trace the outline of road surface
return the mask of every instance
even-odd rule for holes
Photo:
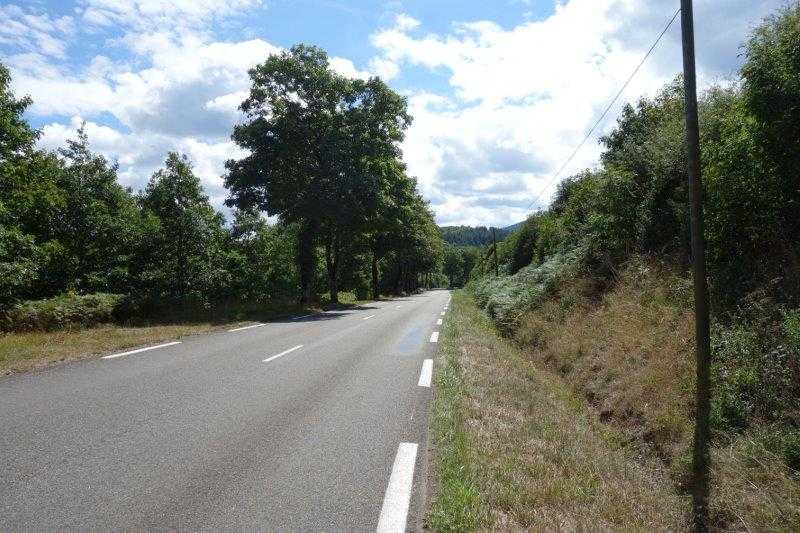
[[[424,501],[431,364],[443,312],[450,297],[446,291],[432,291],[422,295],[367,304],[361,308],[286,319],[250,328],[182,338],[180,343],[55,366],[44,370],[0,379],[0,530],[40,529],[133,529],[398,530],[419,528]]]

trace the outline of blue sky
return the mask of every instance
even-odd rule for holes
[[[41,146],[58,148],[85,120],[92,148],[119,162],[122,183],[140,189],[171,149],[190,156],[213,202],[220,208],[226,196],[221,177],[225,160],[242,154],[229,140],[231,128],[241,118],[236,108],[248,89],[247,69],[274,53],[301,41],[325,47],[336,70],[351,76],[378,75],[407,97],[414,120],[403,146],[404,158],[441,224],[507,225],[523,219],[530,210],[547,202],[556,185],[553,175],[586,132],[677,8],[678,0],[356,0],[0,0],[0,58],[12,71],[15,92],[34,98],[27,118],[42,131]],[[699,81],[702,86],[733,81],[742,57],[740,46],[754,25],[781,6],[784,0],[696,0]],[[653,94],[680,71],[679,27],[676,23],[623,96],[622,102]],[[595,135],[563,175],[596,164],[599,152]],[[613,126],[617,105],[597,134]]]

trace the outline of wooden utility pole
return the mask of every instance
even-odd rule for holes
[[[691,250],[693,270],[695,317],[696,353],[696,415],[693,456],[693,513],[695,530],[704,532],[708,530],[709,467],[710,357],[709,302],[706,273],[702,202],[701,163],[696,85],[693,12],[692,0],[681,0],[682,36],[688,171],[691,206]]]

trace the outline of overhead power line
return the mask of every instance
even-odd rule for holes
[[[664,28],[655,40],[640,62],[633,71],[597,120],[592,126],[584,138],[560,167],[554,176],[550,179],[546,185],[532,201],[527,208],[528,211],[537,201],[541,200],[542,193],[553,184],[572,161],[579,151],[601,123],[616,102],[625,90],[664,36],[676,19],[681,10],[679,7]]]

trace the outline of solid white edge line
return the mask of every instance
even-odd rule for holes
[[[245,330],[262,327],[268,325],[264,323],[260,323],[256,324],[247,326],[239,327],[228,330],[230,332],[235,332]]]
[[[372,315],[362,318],[362,320],[367,320],[372,318],[376,316],[377,315]]]
[[[181,341],[176,341],[153,346],[146,347],[124,352],[103,356],[102,359],[111,359],[143,352],[175,345],[181,344]]]
[[[432,359],[424,359],[422,368],[418,383],[418,386],[423,387],[431,387],[433,362]]]
[[[437,325],[442,325],[443,321],[440,317],[438,320],[437,318]]]
[[[438,331],[434,331],[431,335],[430,338],[430,342],[433,343],[438,343],[439,333]]]
[[[405,530],[413,483],[413,478],[418,445],[414,443],[400,443],[397,452],[383,502],[377,528],[377,533],[404,532]]]
[[[287,354],[299,349],[303,347],[303,345],[298,345],[293,347],[275,355],[263,360],[264,363],[266,363],[274,360]]]

